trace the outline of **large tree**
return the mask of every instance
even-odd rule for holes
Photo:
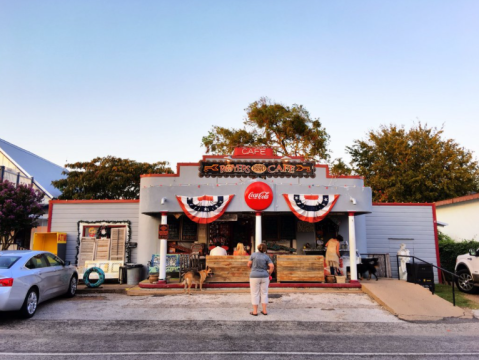
[[[294,105],[290,107],[273,101],[264,97],[252,103],[245,109],[247,116],[243,123],[245,128],[239,129],[229,129],[215,125],[201,141],[207,153],[220,154],[232,154],[234,147],[249,146],[266,146],[274,148],[279,155],[288,156],[304,156],[308,159],[321,160],[327,160],[330,156],[328,152],[329,136],[319,120],[311,118],[309,112],[301,105]]]
[[[64,165],[71,170],[63,173],[67,178],[51,182],[51,183],[63,193],[59,198],[68,200],[75,199],[138,199],[140,188],[140,176],[144,174],[153,174],[172,173],[167,162],[145,163],[109,156],[104,158],[99,157],[95,158],[89,162],[79,162]]]
[[[43,208],[41,203],[44,196],[42,192],[26,185],[20,185],[16,186],[12,182],[4,181],[0,183],[0,242],[2,250],[6,250],[14,243],[16,236],[20,231],[29,230],[37,225],[37,220],[43,213]]]
[[[431,128],[420,123],[408,131],[403,127],[397,127],[396,125],[382,126],[376,131],[369,131],[365,140],[355,140],[354,145],[346,148],[352,158],[351,162],[355,173],[364,177],[366,185],[371,187],[373,191],[373,200],[379,202],[433,202],[465,195],[478,190],[478,164],[471,152],[462,147],[453,140],[443,138],[443,129]]]

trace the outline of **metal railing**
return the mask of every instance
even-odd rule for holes
[[[8,181],[16,185],[17,186],[21,184],[28,185],[33,185],[34,183],[34,178],[32,177],[28,177],[24,175],[17,171],[15,171],[4,166],[0,166],[0,182],[4,181]]]
[[[423,263],[430,265],[439,270],[442,272],[449,274],[453,277],[452,285],[453,305],[456,306],[455,297],[455,290],[454,285],[455,283],[454,278],[458,277],[456,274],[435,265],[426,261],[415,256],[407,255],[396,255],[397,263],[398,276],[398,280],[400,280],[399,261],[399,257],[412,258],[413,262],[412,263],[414,267],[415,262],[415,258]],[[439,273],[438,276],[439,278]]]

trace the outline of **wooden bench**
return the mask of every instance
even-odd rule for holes
[[[249,282],[250,269],[247,265],[250,257],[249,255],[241,256],[234,256],[230,255],[224,256],[216,256],[206,255],[206,266],[212,269],[214,275],[208,278],[207,282]]]

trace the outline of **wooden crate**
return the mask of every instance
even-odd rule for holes
[[[214,256],[206,255],[206,266],[212,269],[214,275],[208,278],[207,282],[249,282],[250,268],[247,266],[250,256]]]
[[[320,255],[277,255],[277,282],[324,282],[324,257]]]

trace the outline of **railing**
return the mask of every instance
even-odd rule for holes
[[[453,305],[456,306],[455,298],[455,294],[454,283],[455,283],[454,278],[458,277],[456,274],[435,265],[426,261],[415,256],[407,255],[396,255],[397,260],[398,280],[400,280],[399,261],[399,257],[412,258],[413,260],[413,266],[415,263],[415,258],[423,263],[430,265],[439,270],[442,272],[449,274],[453,277],[452,285]]]
[[[0,182],[4,181],[5,180],[15,184],[17,186],[20,184],[29,185],[33,185],[34,181],[34,179],[32,176],[31,178],[23,175],[21,173],[5,167],[6,166],[0,166]]]

